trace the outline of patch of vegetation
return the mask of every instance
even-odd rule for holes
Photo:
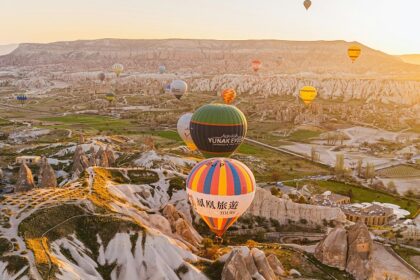
[[[10,274],[15,274],[21,270],[26,266],[27,267],[23,273],[22,275],[28,275],[29,273],[29,263],[27,258],[25,257],[13,255],[14,256],[10,256],[0,257],[0,261],[6,263],[7,263],[6,270]]]
[[[397,178],[416,177],[420,177],[420,169],[415,167],[416,166],[406,165],[403,164],[401,165],[394,166],[376,171],[379,176],[383,176],[389,178]]]
[[[312,138],[314,138],[318,137],[321,133],[321,131],[307,130],[301,129],[303,130],[297,130],[291,133],[289,137],[288,138],[289,140],[297,142],[306,142]]]
[[[11,250],[13,247],[12,243],[7,239],[5,238],[0,238],[0,256],[1,256],[5,253]]]
[[[184,274],[188,273],[189,269],[187,265],[186,264],[182,264],[174,271],[177,276],[180,278],[178,279],[182,279]]]
[[[201,261],[194,264],[197,268],[198,268],[211,280],[220,280],[224,265],[224,263],[217,261],[211,262]]]
[[[159,181],[159,177],[157,173],[153,171],[147,170],[128,170],[127,174],[130,179],[132,184],[148,184],[155,183]]]
[[[186,182],[184,178],[177,176],[178,177],[171,178],[169,181],[169,185],[168,190],[167,192],[170,198],[172,197],[173,193],[174,192],[185,189],[186,185]]]
[[[103,265],[100,265],[98,264],[97,270],[101,275],[104,280],[112,280],[111,275],[112,271],[113,271],[117,264],[118,263],[114,262],[110,264],[107,263]]]

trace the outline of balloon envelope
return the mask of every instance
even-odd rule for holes
[[[159,68],[159,73],[162,74],[166,72],[166,68],[165,65],[160,65]]]
[[[304,4],[304,6],[306,9],[307,10],[310,8],[311,4],[312,4],[310,0],[305,0],[303,4]]]
[[[223,91],[221,95],[225,103],[226,104],[230,104],[236,97],[236,91],[234,89],[230,88],[223,90]]]
[[[351,45],[348,49],[348,55],[349,57],[352,61],[353,63],[361,54],[361,48],[357,45]]]
[[[177,125],[177,129],[178,133],[187,146],[191,151],[193,151],[197,150],[197,148],[194,143],[191,136],[190,129],[190,124],[193,113],[184,113],[179,119]]]
[[[244,140],[247,130],[247,122],[243,113],[237,108],[235,106],[222,104],[208,104],[201,107],[194,112],[191,120],[190,129],[192,138],[198,149],[206,158],[215,157],[228,157],[237,149]]]
[[[201,161],[193,168],[188,177],[186,182],[187,186],[187,193],[192,206],[195,210],[202,218],[213,232],[220,236],[246,211],[253,201],[255,193],[255,179],[252,173],[246,165],[236,160],[228,158],[214,158]]]
[[[177,99],[181,99],[181,98],[187,91],[188,87],[186,82],[182,80],[173,80],[170,86],[171,90],[171,91]]]
[[[251,62],[252,68],[255,72],[259,71],[260,67],[261,69],[262,62],[259,60],[254,60]]]
[[[122,72],[123,72],[124,68],[122,64],[118,63],[117,63],[113,65],[112,68],[112,69],[117,76],[118,78]]]
[[[98,74],[98,79],[103,82],[104,81],[106,77],[104,73],[102,72]]]
[[[111,104],[112,100],[113,102],[115,98],[115,94],[113,93],[107,93],[105,97],[107,101],[108,100]]]
[[[308,105],[315,99],[317,95],[317,89],[311,86],[305,86],[301,88],[300,91],[299,95],[302,101],[307,105]]]

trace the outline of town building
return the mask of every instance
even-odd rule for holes
[[[310,203],[316,205],[333,207],[337,207],[341,205],[350,204],[351,202],[350,197],[338,194],[333,193],[329,191],[327,191],[322,194],[313,195],[310,199]]]
[[[40,165],[41,163],[41,157],[39,156],[18,156],[20,157],[16,157],[15,163],[20,165],[20,164],[24,163],[28,165]]]
[[[361,205],[363,204],[349,204],[347,205],[343,205],[340,207],[346,216],[349,221],[356,222],[361,221],[367,225],[370,226],[380,225],[384,225],[388,224],[391,219],[393,215],[393,209],[385,207],[375,204]]]

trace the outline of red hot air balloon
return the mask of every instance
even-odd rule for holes
[[[254,72],[258,72],[260,70],[262,63],[260,60],[254,59],[256,60],[254,60],[251,62],[252,68]]]

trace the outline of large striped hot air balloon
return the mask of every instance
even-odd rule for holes
[[[252,61],[251,64],[253,71],[256,72],[260,70],[262,63],[260,60],[256,59]]]
[[[305,86],[300,89],[299,98],[300,96],[301,100],[306,104],[304,105],[308,105],[316,98],[317,94],[317,89],[311,86]]]
[[[353,64],[354,62],[361,54],[361,48],[357,45],[351,45],[348,49],[348,54],[349,58],[352,60]]]
[[[221,95],[223,99],[226,104],[229,104],[235,99],[236,95],[236,91],[234,89],[231,88],[223,90]]]
[[[179,119],[177,125],[177,129],[178,133],[187,146],[191,151],[193,151],[197,150],[197,148],[194,143],[191,136],[190,129],[190,122],[193,114],[191,113],[184,113]]]
[[[243,141],[247,131],[247,122],[243,113],[237,108],[235,106],[222,104],[206,104],[195,111],[192,117],[190,125],[191,136],[195,144],[200,151],[206,158],[215,157],[228,157],[236,150]]]
[[[112,69],[118,78],[123,71],[124,69],[124,66],[123,65],[119,63],[115,63],[112,67]]]
[[[247,209],[250,205],[255,195],[255,179],[252,173],[247,166],[237,160],[226,158],[214,158],[205,160],[196,165],[192,170],[187,179],[187,193],[190,201],[194,209],[202,218],[213,232],[220,237]]]

